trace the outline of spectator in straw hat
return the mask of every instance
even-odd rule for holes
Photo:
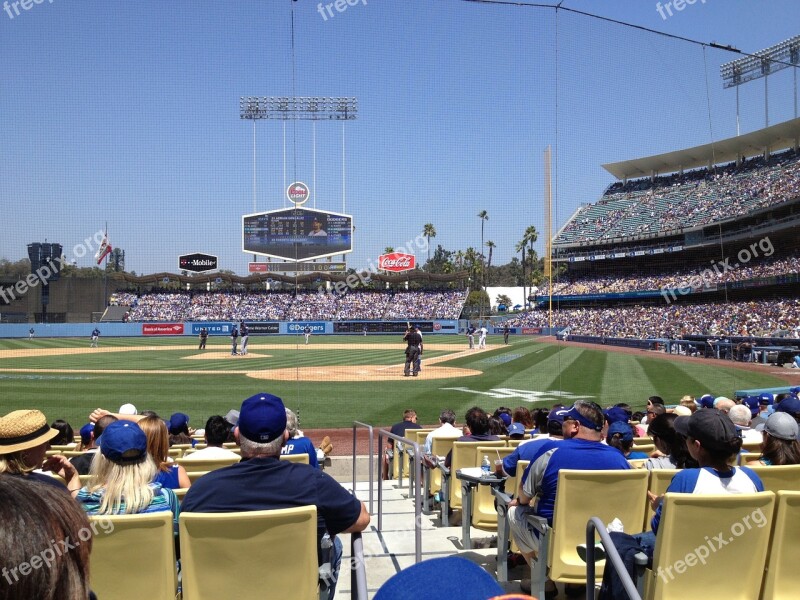
[[[59,431],[50,427],[43,413],[37,410],[16,410],[0,418],[0,472],[35,480],[64,488],[60,481],[45,474],[34,472],[38,469],[53,472],[63,478],[71,492],[80,489],[80,482],[78,472],[64,456],[56,455],[46,458],[46,452],[51,440],[58,435]]]

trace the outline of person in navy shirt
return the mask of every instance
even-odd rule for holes
[[[522,443],[515,448],[514,451],[503,459],[503,469],[508,475],[512,477],[516,476],[517,465],[520,460],[525,461],[533,462],[544,452],[558,445],[563,439],[563,423],[564,417],[570,410],[562,408],[555,408],[548,415],[547,426],[548,436],[540,439],[536,439]]]
[[[667,488],[667,493],[712,494],[736,494],[762,492],[764,488],[760,478],[748,467],[731,467],[728,462],[741,451],[742,440],[728,415],[716,409],[708,408],[696,412],[690,416],[678,416],[673,423],[675,430],[685,438],[688,452],[699,464],[700,468],[689,468],[678,471]],[[644,552],[649,560],[648,566],[652,567],[655,544],[662,516],[662,497],[647,493],[655,514],[651,522],[652,531],[635,535],[613,532],[609,535],[624,561],[626,555]],[[599,600],[610,600],[627,596],[619,576],[608,561],[604,573]]]
[[[181,512],[216,513],[278,509],[313,505],[317,507],[319,540],[327,532],[333,539],[333,582],[329,590],[329,598],[333,599],[341,561],[342,545],[336,534],[362,531],[369,525],[370,516],[364,504],[327,474],[308,465],[279,460],[281,448],[289,439],[285,407],[281,399],[268,393],[258,393],[243,402],[234,434],[241,448],[242,461],[211,472],[195,481],[182,502]]]

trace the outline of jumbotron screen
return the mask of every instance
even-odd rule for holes
[[[291,208],[243,216],[243,252],[294,261],[307,260],[351,252],[352,248],[352,216],[342,214],[303,208]]]

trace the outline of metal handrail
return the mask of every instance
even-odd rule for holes
[[[351,536],[351,557],[352,561],[351,570],[351,599],[360,600],[368,600],[364,553],[362,537],[360,533],[353,533]]]
[[[422,508],[421,491],[421,457],[420,446],[417,442],[401,436],[396,435],[382,429],[378,429],[378,447],[383,449],[385,438],[406,444],[414,449],[414,471],[415,475],[414,494],[415,520],[414,528],[415,530],[415,563],[421,562],[421,538],[422,534],[421,523]],[[382,531],[382,493],[383,485],[378,485],[378,521],[377,530]]]
[[[359,421],[353,421],[353,449],[352,453],[353,467],[353,493],[355,496],[356,484],[357,458],[356,453],[357,427],[367,428],[369,437],[369,458],[368,462],[369,466],[369,510],[370,514],[374,514],[373,500],[374,478],[374,466],[373,462],[374,442],[374,435],[373,426]]]
[[[595,532],[599,535],[606,552],[606,558],[611,561],[613,567],[619,576],[630,600],[642,600],[639,593],[607,531],[604,523],[598,517],[593,517],[587,522],[586,533],[587,588],[586,596],[587,600],[594,600],[595,564],[594,554],[595,548]]]

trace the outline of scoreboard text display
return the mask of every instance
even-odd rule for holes
[[[293,261],[313,259],[352,252],[352,219],[350,215],[300,208],[290,208],[247,215],[243,216],[243,252]]]

